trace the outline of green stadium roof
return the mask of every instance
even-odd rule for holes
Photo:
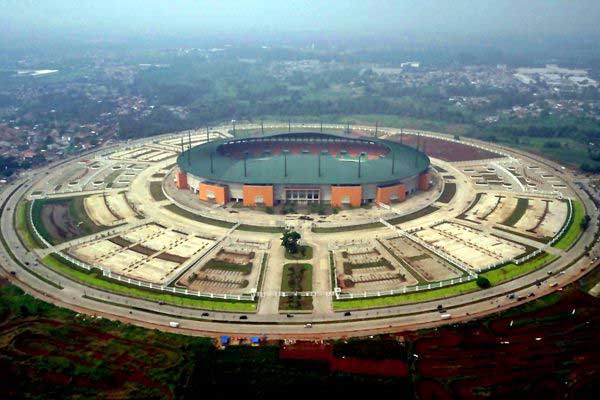
[[[429,167],[430,161],[426,154],[411,147],[396,142],[380,139],[308,132],[301,133],[273,134],[251,137],[214,140],[187,150],[180,154],[177,160],[180,169],[192,175],[216,182],[255,184],[270,184],[311,185],[322,184],[345,185],[377,183],[382,184],[393,183],[418,174]],[[218,150],[220,146],[230,144],[241,146],[255,142],[264,142],[267,149],[269,142],[282,140],[291,143],[312,143],[323,141],[346,143],[351,142],[385,146],[389,151],[386,155],[372,159],[361,156],[359,177],[359,157],[339,154],[334,156],[327,154],[321,155],[321,173],[319,174],[319,156],[315,154],[287,154],[287,177],[285,173],[285,154],[269,154],[249,156],[246,160],[246,177],[244,173],[244,157],[238,158],[231,157]],[[395,158],[393,175],[392,173],[393,156]],[[211,153],[213,158],[211,173]]]

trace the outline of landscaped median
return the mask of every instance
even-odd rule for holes
[[[55,254],[52,254],[45,257],[41,260],[44,265],[67,278],[77,281],[87,286],[97,289],[121,295],[135,297],[150,301],[163,302],[174,305],[209,310],[233,312],[256,312],[256,302],[231,300],[207,299],[196,297],[173,294],[146,289],[115,282],[104,278],[99,270],[85,271],[73,265],[65,259]]]
[[[317,225],[312,227],[311,230],[314,233],[336,233],[353,231],[360,230],[373,229],[382,228],[385,226],[378,222],[372,222],[374,223],[369,223],[353,225],[343,226],[319,226]]]
[[[197,214],[184,209],[175,204],[169,204],[163,207],[167,210],[185,218],[202,223],[228,229],[232,228],[236,223],[231,222],[208,217]],[[240,224],[237,229],[243,231],[266,233],[281,233],[285,230],[283,227],[275,226],[264,226],[245,224]]]
[[[90,218],[85,210],[85,196],[74,196],[74,197],[43,199],[33,200],[31,207],[31,219],[39,235],[50,244],[55,245],[85,236],[101,232],[110,229],[111,227],[97,224]]]
[[[347,300],[334,300],[333,303],[334,310],[344,310],[377,308],[414,303],[423,302],[452,297],[480,290],[475,281],[471,281],[435,289],[425,290],[403,294],[388,296],[364,298],[358,298]],[[541,254],[519,265],[512,263],[503,266],[486,272],[479,275],[488,279],[493,286],[503,283],[534,271],[546,265],[555,260],[557,256],[543,252]]]
[[[567,228],[563,234],[558,241],[553,244],[553,247],[563,250],[567,249],[579,238],[583,231],[582,224],[584,220],[585,216],[585,210],[583,206],[580,202],[576,201],[572,201],[572,205],[573,211],[572,217]]]
[[[29,209],[32,203],[24,201],[20,201],[17,206],[15,214],[15,228],[24,246],[29,249],[33,249],[37,248],[44,247],[36,237],[32,233],[32,229],[30,225],[29,218]]]
[[[312,290],[312,282],[313,268],[311,264],[303,263],[290,263],[283,266],[283,270],[281,290],[288,293],[293,292],[307,292]],[[285,297],[280,297],[279,310],[304,311],[312,310],[312,297],[308,296],[303,296],[291,294]]]

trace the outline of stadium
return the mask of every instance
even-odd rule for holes
[[[178,170],[175,175],[176,188],[190,190],[197,194],[200,200],[223,205],[229,202],[242,202],[244,206],[260,206],[271,207],[278,204],[292,202],[300,204],[327,203],[334,207],[355,207],[374,202],[385,204],[400,202],[419,190],[426,190],[430,184],[430,161],[426,154],[416,148],[397,142],[377,138],[351,137],[338,134],[310,132],[295,133],[280,133],[240,138],[214,140],[192,148],[190,141],[187,149],[180,154],[177,160]]]

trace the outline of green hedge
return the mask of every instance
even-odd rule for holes
[[[585,216],[585,211],[583,206],[580,202],[576,201],[572,201],[573,213],[571,220],[567,228],[561,237],[553,245],[553,247],[563,250],[567,249],[575,242],[576,242],[583,231],[581,225],[582,222]]]
[[[94,288],[122,295],[136,297],[156,302],[163,301],[170,304],[194,308],[224,311],[235,312],[252,312],[256,311],[256,303],[248,301],[209,299],[195,298],[187,296],[182,296],[126,285],[110,280],[103,278],[98,270],[94,270],[90,272],[78,268],[63,258],[63,257],[52,254],[42,258],[42,263],[62,275],[86,285]]]

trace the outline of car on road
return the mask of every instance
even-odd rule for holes
[[[208,312],[204,312],[200,315],[203,317],[208,317],[209,315],[209,313]]]
[[[346,312],[345,311],[344,316],[351,316],[351,312],[347,311],[349,312]]]
[[[285,315],[287,316],[285,317],[289,318],[293,318],[294,316],[294,315],[289,313]]]
[[[241,320],[247,320],[248,318],[249,317],[245,315],[242,315],[238,318]]]
[[[312,324],[310,323],[306,323],[304,326],[304,328],[312,328]]]

